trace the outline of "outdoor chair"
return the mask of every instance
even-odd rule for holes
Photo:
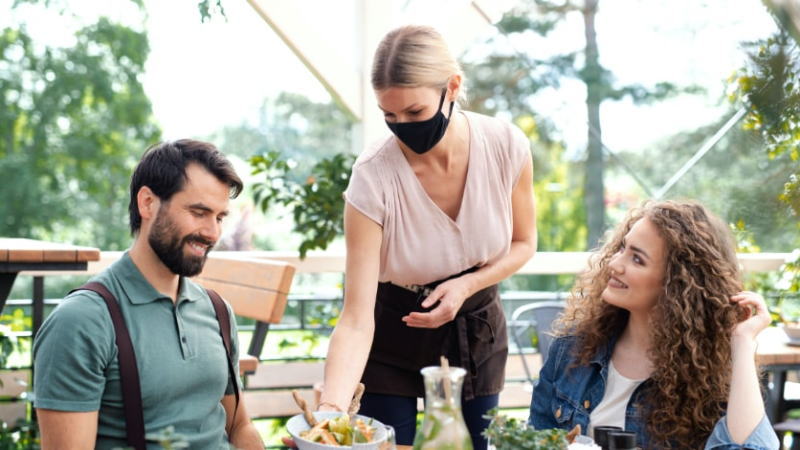
[[[256,320],[255,328],[247,351],[240,349],[240,373],[251,374],[256,370],[270,325],[279,323],[282,319],[295,270],[294,266],[281,261],[233,256],[222,256],[212,252],[201,273],[195,280],[204,287],[213,289],[229,302],[235,315]]]
[[[554,337],[550,334],[553,321],[559,316],[564,309],[565,305],[564,301],[540,301],[521,306],[513,311],[509,325],[509,330],[520,355],[525,375],[530,383],[533,384],[538,374],[532,374],[524,353],[525,343],[532,343],[534,335],[536,338],[536,347],[541,356],[543,366],[547,357],[550,346]]]

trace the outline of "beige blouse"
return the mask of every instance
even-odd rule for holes
[[[379,275],[379,281],[401,284],[426,284],[461,272],[471,267],[491,263],[507,254],[510,247],[513,226],[512,203],[512,191],[528,158],[530,150],[528,139],[519,129],[504,121],[475,113],[463,112],[468,121],[470,147],[468,169],[461,207],[455,221],[440,209],[428,196],[392,134],[358,155],[345,196],[347,202],[383,228]]]

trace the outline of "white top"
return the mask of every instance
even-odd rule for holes
[[[530,154],[529,140],[520,129],[504,121],[475,113],[463,112],[469,126],[469,151],[468,168],[462,202],[455,221],[436,205],[428,195],[411,167],[393,135],[389,135],[362,153],[354,164],[350,181],[344,196],[347,202],[383,228],[380,258],[379,281],[400,284],[426,284],[461,272],[469,268],[493,262],[509,253],[513,228],[512,191]]]
[[[646,380],[644,379],[640,380],[630,379],[620,374],[616,369],[611,361],[609,361],[609,368],[604,395],[602,400],[590,414],[589,427],[589,432],[593,437],[593,431],[595,426],[618,426],[625,430],[625,422],[626,408],[633,393],[638,386]]]

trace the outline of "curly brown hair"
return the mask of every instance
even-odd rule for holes
[[[701,448],[719,418],[723,415],[730,385],[731,359],[730,341],[732,330],[737,321],[737,310],[728,299],[743,289],[730,228],[696,202],[650,201],[631,211],[590,260],[588,270],[578,277],[564,314],[556,326],[560,335],[570,334],[577,337],[576,356],[577,364],[585,365],[615,337],[621,334],[628,320],[628,311],[607,303],[600,297],[610,277],[609,260],[621,249],[624,237],[638,220],[646,218],[654,224],[665,243],[666,255],[664,280],[662,289],[650,317],[651,347],[649,354],[654,370],[644,394],[645,421],[652,445],[661,448]]]

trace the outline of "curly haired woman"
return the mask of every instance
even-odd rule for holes
[[[651,202],[631,212],[591,261],[589,269],[578,278],[566,310],[556,327],[558,337],[552,345],[533,395],[529,422],[536,428],[572,428],[577,423],[590,432],[598,426],[617,426],[636,433],[639,448],[716,449],[776,449],[780,446],[764,411],[755,361],[756,336],[771,322],[763,298],[753,292],[743,292],[733,242],[725,224],[696,202]]]

